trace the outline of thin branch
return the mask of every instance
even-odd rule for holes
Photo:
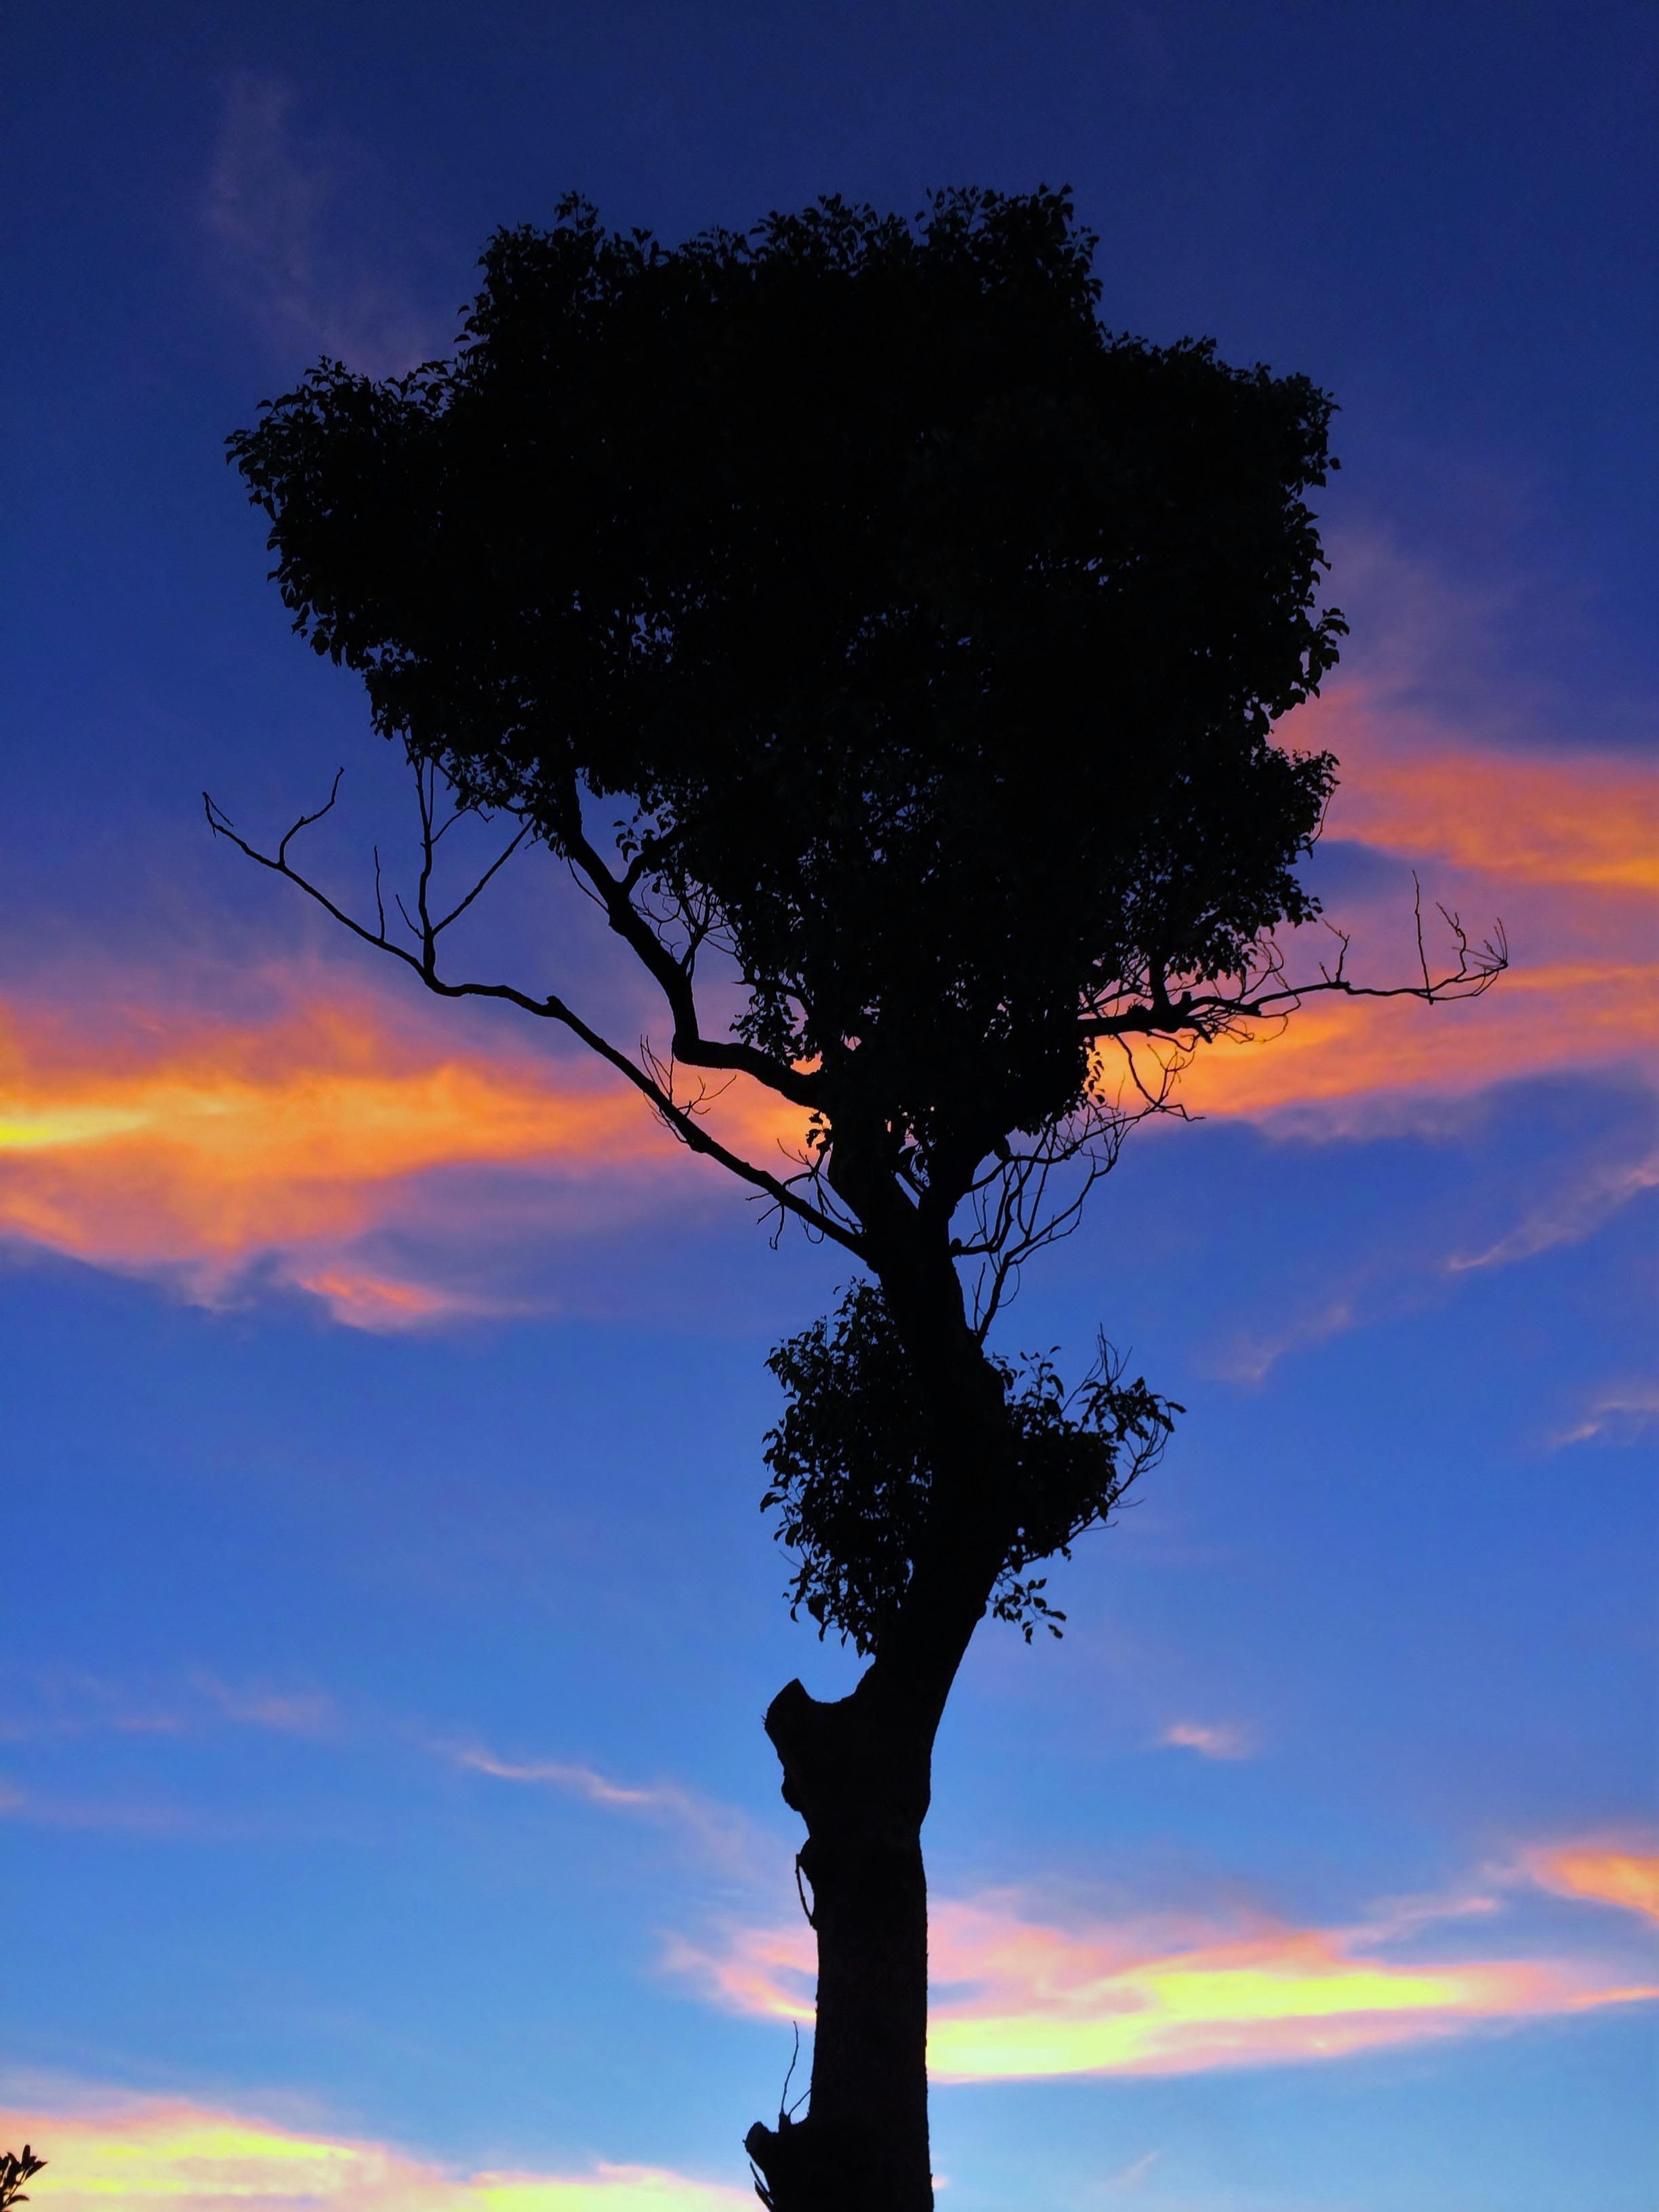
[[[1233,992],[1188,990],[1171,1000],[1163,978],[1150,979],[1141,995],[1151,1001],[1111,1012],[1097,1009],[1080,1024],[1081,1036],[1090,1041],[1132,1037],[1208,1040],[1243,1023],[1290,1013],[1311,997],[1332,994],[1355,1000],[1413,999],[1429,1005],[1477,998],[1491,988],[1510,965],[1507,936],[1500,920],[1477,950],[1456,913],[1438,907],[1454,940],[1457,965],[1436,976],[1429,970],[1422,932],[1419,896],[1417,915],[1417,939],[1422,982],[1407,985],[1379,986],[1354,983],[1346,973],[1348,939],[1343,931],[1333,931],[1342,948],[1334,969],[1322,966],[1319,978],[1266,990],[1261,985],[1279,982],[1285,972],[1282,955],[1273,945],[1254,979]],[[1108,998],[1128,998],[1133,987],[1123,987]]]
[[[356,939],[408,966],[435,995],[452,1000],[480,999],[501,1001],[564,1026],[627,1079],[645,1098],[665,1126],[693,1152],[716,1162],[791,1215],[863,1259],[864,1241],[792,1187],[794,1179],[781,1179],[720,1143],[651,1073],[589,1024],[556,994],[538,998],[508,983],[451,982],[439,975],[436,965],[436,931],[427,901],[436,839],[425,782],[421,785],[422,867],[416,900],[418,922],[408,921],[419,950],[411,951],[390,939],[380,902],[378,927],[372,929],[292,866],[286,856],[295,836],[331,811],[337,793],[338,775],[327,805],[298,819],[284,836],[273,856],[244,838],[208,793],[203,793],[206,819],[214,835],[224,837],[250,860],[294,884]],[[477,896],[480,883],[456,910],[459,912]]]

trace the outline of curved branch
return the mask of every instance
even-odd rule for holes
[[[558,841],[589,881],[613,931],[629,945],[663,992],[675,1024],[671,1049],[676,1060],[689,1066],[746,1074],[792,1103],[811,1110],[820,1103],[822,1085],[817,1074],[803,1074],[787,1063],[742,1042],[710,1039],[702,1035],[691,981],[692,963],[708,925],[692,929],[690,948],[682,959],[667,948],[633,900],[646,859],[639,854],[622,877],[614,874],[580,826],[580,806],[572,791],[561,811]]]
[[[398,945],[388,935],[377,882],[378,925],[372,929],[290,864],[288,848],[299,832],[323,818],[335,805],[340,780],[337,774],[328,802],[313,813],[301,816],[281,839],[274,856],[244,838],[209,793],[203,793],[207,823],[215,836],[225,837],[249,860],[291,882],[357,939],[410,968],[428,990],[443,998],[495,1000],[563,1026],[632,1084],[666,1127],[694,1152],[714,1160],[808,1227],[864,1258],[863,1240],[830,1213],[801,1196],[793,1185],[799,1178],[781,1178],[744,1158],[712,1135],[696,1119],[695,1108],[680,1105],[665,1085],[589,1024],[556,994],[538,997],[508,983],[453,982],[439,975],[436,963],[438,936],[471,905],[507,855],[500,856],[471,890],[441,921],[434,921],[428,904],[434,846],[443,829],[434,830],[429,793],[422,781],[421,793],[422,862],[416,896],[416,920],[408,921],[418,950]],[[520,830],[507,851],[509,854],[528,831]]]

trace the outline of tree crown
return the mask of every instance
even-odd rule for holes
[[[1330,401],[1304,378],[1224,366],[1206,341],[1157,347],[1102,326],[1093,249],[1065,193],[956,191],[910,222],[836,200],[669,249],[568,200],[553,228],[498,232],[457,358],[380,385],[327,362],[230,442],[253,496],[269,511],[283,593],[313,647],[363,673],[380,726],[447,775],[466,803],[514,811],[556,853],[579,848],[598,810],[618,810],[627,886],[687,977],[700,951],[723,950],[741,981],[732,1033],[830,1129],[872,1129],[914,1185],[953,1203],[1006,1133],[1053,1127],[1085,1097],[1096,1041],[1125,1028],[1180,1030],[1171,1002],[1253,971],[1268,933],[1316,910],[1293,871],[1316,831],[1334,763],[1279,750],[1270,728],[1333,665],[1340,617],[1316,611],[1321,547],[1304,494],[1324,481]]]

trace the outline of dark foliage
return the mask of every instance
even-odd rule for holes
[[[916,1185],[963,1182],[1002,1132],[1043,1128],[1079,1103],[1094,1020],[1251,969],[1265,932],[1313,911],[1291,869],[1316,830],[1333,765],[1274,748],[1271,722],[1317,687],[1343,624],[1316,609],[1320,547],[1303,492],[1324,481],[1329,400],[1304,378],[1224,366],[1206,341],[1158,348],[1102,328],[1092,248],[1063,193],[944,192],[914,222],[836,201],[666,250],[643,233],[611,234],[574,198],[552,228],[498,233],[458,359],[380,385],[326,362],[231,445],[253,496],[270,513],[282,592],[313,647],[363,673],[380,728],[443,769],[465,799],[520,812],[556,853],[582,837],[584,809],[623,805],[623,848],[677,952],[711,941],[732,956],[744,987],[736,1033],[778,1066],[816,1068],[823,1111],[879,1121]]]
[[[5,2212],[5,2208],[29,2201],[21,2184],[42,2170],[47,2162],[33,2154],[30,2145],[26,2142],[21,2154],[8,2152],[0,2154],[0,2212]]]
[[[779,1516],[775,1534],[799,1561],[789,1594],[793,1616],[804,1608],[824,1634],[833,1628],[868,1656],[900,1607],[926,1529],[933,1479],[933,1447],[915,1377],[877,1285],[858,1281],[845,1291],[835,1314],[776,1347],[767,1363],[791,1399],[781,1422],[768,1434],[764,1459],[775,1479],[761,1504]],[[1091,1527],[1103,1525],[1122,1494],[1160,1454],[1179,1407],[1123,1376],[1103,1340],[1097,1366],[1080,1388],[1068,1396],[1047,1355],[993,1361],[1003,1382],[1016,1449],[1008,1546],[990,1604],[994,1616],[1020,1626],[1028,1643],[1039,1620],[1057,1636],[1065,1616],[1045,1600],[1046,1578],[1021,1577],[1030,1565],[1056,1554],[1069,1559],[1072,1541]]]

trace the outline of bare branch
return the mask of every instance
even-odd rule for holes
[[[693,1152],[716,1162],[788,1215],[863,1259],[864,1242],[854,1231],[801,1194],[794,1186],[800,1178],[780,1178],[720,1143],[696,1118],[704,1098],[684,1106],[654,1075],[594,1029],[555,994],[538,997],[508,983],[451,982],[436,971],[437,931],[474,901],[489,876],[478,882],[441,925],[431,919],[428,896],[437,835],[425,779],[419,781],[422,858],[415,922],[397,902],[419,948],[414,951],[390,939],[379,890],[377,854],[377,926],[372,929],[289,863],[288,850],[296,835],[330,811],[338,791],[338,775],[327,805],[293,823],[272,855],[243,837],[208,793],[203,794],[208,827],[258,865],[292,883],[357,939],[410,968],[434,994],[450,1000],[479,999],[500,1001],[563,1026],[626,1079],[649,1104],[666,1127]]]
[[[1501,920],[1478,948],[1455,912],[1438,907],[1453,939],[1456,964],[1435,975],[1429,968],[1422,929],[1419,891],[1416,912],[1416,935],[1421,982],[1390,986],[1364,985],[1350,981],[1346,969],[1350,942],[1346,933],[1333,929],[1341,948],[1334,967],[1322,964],[1317,980],[1285,982],[1282,951],[1270,940],[1260,965],[1233,990],[1184,990],[1171,999],[1164,977],[1152,977],[1143,986],[1121,986],[1106,994],[1080,1024],[1083,1036],[1091,1041],[1137,1036],[1203,1042],[1235,1030],[1241,1024],[1289,1014],[1311,997],[1331,994],[1358,1000],[1413,999],[1429,1005],[1481,997],[1510,965],[1507,937]],[[1139,1000],[1113,1011],[1115,1000]]]

